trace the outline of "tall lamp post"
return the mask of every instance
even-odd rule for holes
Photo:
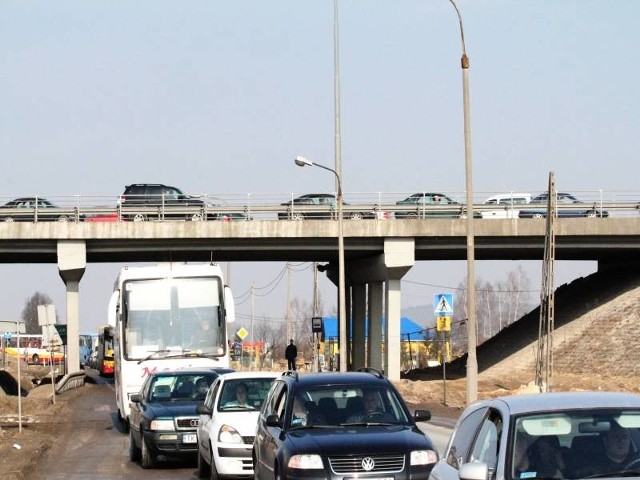
[[[467,245],[467,308],[468,320],[467,324],[468,338],[468,356],[466,370],[466,397],[467,405],[477,400],[477,381],[478,369],[476,351],[476,337],[475,282],[475,269],[473,209],[472,164],[470,120],[469,83],[468,75],[469,63],[466,51],[462,18],[459,10],[454,0],[449,0],[456,12],[459,23],[462,46],[461,66],[462,70],[463,88],[464,132],[465,156],[466,185]]]
[[[339,369],[343,372],[347,371],[347,329],[346,306],[345,291],[346,287],[345,274],[344,246],[343,225],[343,199],[341,178],[337,171],[333,169],[313,161],[307,159],[298,155],[295,159],[295,164],[302,167],[307,166],[315,166],[330,171],[335,175],[337,183],[338,232],[338,297],[339,347]]]

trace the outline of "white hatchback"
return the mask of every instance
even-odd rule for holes
[[[499,194],[489,197],[483,202],[487,207],[482,207],[481,215],[483,219],[506,219],[519,218],[519,211],[518,206],[530,203],[532,196],[530,193],[512,193]]]
[[[259,412],[263,402],[267,395],[274,379],[280,376],[281,372],[234,372],[219,376],[210,387],[203,405],[199,405],[195,410],[199,415],[197,432],[198,452],[198,474],[199,478],[208,477],[216,480],[222,477],[253,477],[252,449]]]

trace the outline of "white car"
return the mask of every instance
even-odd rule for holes
[[[489,207],[487,208],[483,207],[481,213],[482,219],[506,219],[519,218],[519,211],[518,206],[527,204],[531,202],[532,196],[530,193],[512,193],[499,194],[489,197],[483,203]]]
[[[199,405],[195,410],[199,415],[197,432],[198,452],[198,474],[200,478],[208,477],[216,480],[222,477],[238,476],[253,477],[252,449],[259,412],[263,402],[267,395],[274,379],[280,376],[281,372],[235,372],[219,376],[210,387],[203,405]],[[246,391],[246,396],[236,396],[236,392],[242,393]]]

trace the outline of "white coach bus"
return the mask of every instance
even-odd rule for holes
[[[156,371],[188,367],[229,367],[230,361],[227,324],[234,322],[235,308],[231,289],[223,283],[222,269],[216,264],[199,264],[172,263],[150,266],[123,268],[117,278],[109,304],[108,321],[114,328],[115,391],[119,418],[128,427],[130,408],[129,399],[132,394],[137,393],[146,376]]]

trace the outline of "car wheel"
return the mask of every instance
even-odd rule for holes
[[[132,217],[132,221],[137,222],[142,222],[147,220],[146,215],[139,213],[138,214],[134,214]]]
[[[546,217],[541,213],[534,213],[531,218],[537,219],[541,219]]]
[[[458,214],[457,218],[462,219],[466,219],[467,217],[466,213],[461,213],[459,214]]]
[[[596,211],[592,211],[587,211],[585,216],[587,217],[585,218],[596,218],[597,216],[597,215]]]
[[[418,214],[415,212],[409,212],[403,217],[411,220],[415,220],[418,219]]]
[[[205,478],[210,475],[210,466],[203,457],[202,453],[199,448],[198,452],[197,467],[197,474],[198,478]],[[212,461],[213,464],[213,458]]]
[[[5,217],[4,220],[5,222],[10,223],[14,222],[14,218],[9,216],[7,217]]]
[[[352,220],[360,220],[364,219],[364,217],[363,213],[359,212],[354,212],[349,214],[349,219]]]
[[[204,217],[202,213],[198,213],[194,214],[189,218],[190,220],[195,222],[198,221],[203,221],[204,219]]]
[[[140,449],[135,443],[132,430],[130,428],[129,433],[129,457],[132,462],[135,462],[140,461],[141,457],[141,451]]]
[[[292,219],[290,220],[298,221],[305,220],[305,216],[303,213],[297,212],[292,212],[290,218]]]
[[[154,454],[148,448],[146,440],[144,439],[144,435],[142,431],[140,432],[141,438],[141,445],[142,443],[141,452],[141,464],[142,468],[146,469],[153,468],[155,464],[156,459]]]
[[[214,459],[213,452],[212,451],[210,466],[209,476],[210,480],[220,480],[220,477],[217,471],[217,469],[215,465],[215,461]]]
[[[57,220],[59,222],[69,222],[69,218],[65,215],[61,215]]]

